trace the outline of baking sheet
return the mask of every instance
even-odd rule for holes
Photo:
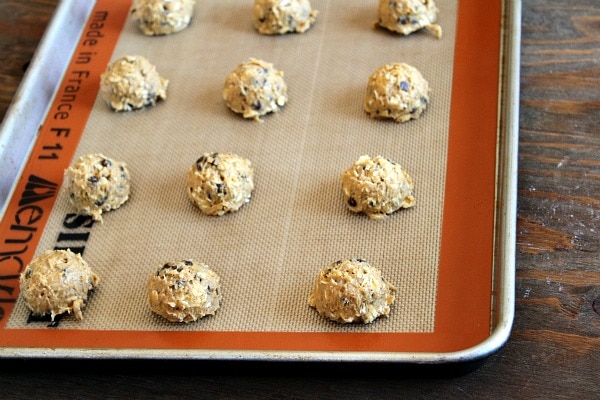
[[[73,335],[83,338],[72,347],[98,347],[87,340],[99,331],[158,332],[168,341],[181,331],[192,334],[181,346],[189,346],[195,337],[211,339],[191,348],[231,350],[234,342],[248,340],[242,349],[277,350],[356,350],[358,338],[363,351],[387,351],[398,348],[397,340],[405,340],[404,350],[419,351],[435,349],[421,345],[440,333],[445,337],[439,306],[445,283],[438,284],[445,197],[448,193],[448,149],[452,127],[451,110],[456,103],[455,44],[457,1],[438,1],[444,34],[442,41],[422,32],[404,39],[372,28],[374,5],[356,1],[341,7],[334,1],[312,2],[320,12],[317,24],[307,34],[272,37],[257,36],[248,18],[250,6],[226,1],[198,4],[192,26],[180,34],[154,39],[140,35],[131,19],[126,19],[111,59],[127,54],[142,54],[156,64],[160,72],[171,80],[168,100],[155,108],[128,114],[113,114],[98,96],[73,156],[99,151],[130,164],[134,185],[131,203],[107,215],[103,225],[81,226],[67,232],[86,236],[84,256],[104,280],[86,309],[84,322],[65,317],[50,334],[44,323],[27,323],[27,313],[19,299],[4,329],[11,332],[43,332],[36,346]],[[306,299],[317,271],[334,260],[351,257],[367,258],[401,289],[390,317],[367,326],[344,326],[325,321],[306,305]],[[225,300],[217,316],[184,326],[166,323],[150,313],[145,304],[144,282],[164,262],[176,257],[193,258],[209,263],[223,277]],[[342,203],[338,175],[362,154],[381,154],[400,162],[416,180],[417,206],[378,223],[349,213]],[[203,151],[232,151],[251,159],[257,172],[257,189],[250,204],[237,213],[219,219],[202,216],[185,198],[183,187],[186,170]],[[367,77],[379,65],[403,60],[420,68],[433,87],[432,104],[420,120],[401,125],[369,119],[361,109]],[[290,90],[290,101],[282,112],[265,118],[262,124],[242,119],[225,108],[220,96],[225,75],[248,57],[264,58],[283,70]],[[462,347],[465,335],[475,344],[489,336],[493,263],[496,133],[495,125],[481,130],[493,134],[478,166],[488,174],[478,188],[465,185],[488,203],[470,213],[482,212],[487,234],[482,252],[492,262],[479,267],[484,293],[473,292],[479,307],[476,338],[469,334],[457,336],[450,346],[436,345],[445,352]],[[59,240],[72,211],[60,190],[36,252],[59,246],[81,247],[82,242]],[[291,335],[305,339],[305,346],[279,344]],[[135,347],[164,347],[150,336]],[[131,347],[126,341],[109,339],[108,347]],[[373,338],[398,339],[391,345],[383,345]],[[458,332],[470,328],[467,321],[455,325]],[[332,345],[328,341],[348,333],[353,334]],[[253,340],[262,331],[267,339]],[[459,304],[460,310],[473,308],[468,304]],[[115,7],[98,1],[97,7]],[[373,345],[361,344],[367,338]]]

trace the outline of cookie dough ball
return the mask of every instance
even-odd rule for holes
[[[422,29],[426,29],[434,33],[438,39],[442,37],[442,30],[440,26],[435,23],[437,20],[438,10],[433,0],[379,0],[378,19],[377,25],[391,31],[406,35]]]
[[[372,158],[367,155],[359,157],[357,162],[342,174],[342,187],[345,203],[350,210],[357,213],[363,212],[372,219],[381,219],[402,208],[408,208],[414,206],[415,200],[413,193],[413,183],[411,177],[396,163],[380,156]]]
[[[287,87],[283,79],[283,72],[276,70],[271,63],[256,59],[251,58],[250,60],[238,66],[227,78],[224,86],[223,97],[227,105],[232,111],[242,114],[244,118],[252,118],[260,122],[260,117],[272,112],[276,112],[286,104],[287,100]]]
[[[254,25],[257,31],[262,34],[269,35],[283,34],[291,32],[301,33],[307,31],[315,22],[318,11],[312,9],[309,0],[254,0],[253,19]]]
[[[193,14],[194,8],[195,0],[135,0],[132,11],[133,18],[139,22],[139,27],[145,35],[165,35],[179,32],[189,26]]]
[[[220,277],[206,265],[189,260],[177,260],[165,264],[154,274],[149,279],[147,285],[148,303],[152,311],[172,322],[182,322],[189,323],[208,315],[214,315],[220,306],[222,299]]]
[[[70,201],[79,214],[90,215],[97,221],[102,221],[102,213],[117,209],[129,199],[130,189],[130,177],[125,163],[113,160],[101,154],[88,154],[81,157],[65,171],[66,187]]]
[[[86,261],[82,259],[80,255],[67,250],[49,250],[33,259],[20,276],[20,291],[27,307],[36,316],[50,315],[52,322],[57,315],[65,313],[74,313],[78,320],[83,320],[82,309],[88,299],[88,294],[99,284],[99,277],[93,273]]]
[[[366,261],[359,259],[351,259],[343,261],[337,261],[321,271],[315,283],[314,288],[308,299],[309,305],[317,310],[319,314],[334,321],[345,323],[370,323],[380,316],[387,316],[395,299],[396,288],[385,280],[378,269],[369,265]]]
[[[125,56],[113,62],[101,76],[101,82],[100,89],[105,99],[114,111],[130,111],[143,108],[149,106],[155,105],[157,101],[166,99],[167,93],[168,80],[160,76],[155,67],[145,58],[141,56]]]
[[[429,84],[415,67],[402,63],[383,65],[375,71],[369,78],[366,97],[364,103],[364,109],[372,118],[381,119],[390,118],[397,122],[403,122],[419,118],[426,108],[429,102]]]
[[[250,200],[254,185],[253,169],[250,161],[234,154],[212,153],[204,153],[188,171],[187,180],[187,186],[189,198],[204,214],[220,216],[226,213],[236,211]]]

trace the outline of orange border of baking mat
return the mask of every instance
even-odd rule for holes
[[[460,0],[459,5],[454,67],[450,128],[435,325],[434,333],[227,332],[104,331],[4,329],[18,294],[18,275],[31,259],[53,205],[65,169],[70,161],[84,129],[98,91],[99,76],[109,61],[129,11],[122,1],[99,0],[92,13],[69,68],[51,108],[1,224],[0,265],[0,347],[76,348],[207,349],[227,350],[445,352],[464,350],[482,342],[490,335],[490,323],[493,259],[497,126],[498,114],[502,0],[480,7],[479,0]],[[81,71],[77,56],[92,49],[96,61],[86,66],[89,73],[81,82],[70,82],[74,71]],[[76,89],[78,98],[70,110],[62,103],[60,95]],[[109,12],[102,26],[94,25],[93,17]],[[54,115],[64,110],[68,111],[68,118],[61,122]]]

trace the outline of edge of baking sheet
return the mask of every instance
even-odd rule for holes
[[[95,1],[85,2],[73,0],[65,0],[60,2],[45,32],[8,110],[0,128],[0,157],[2,164],[0,171],[0,220],[3,218],[8,202],[27,159],[52,100],[66,70]],[[30,93],[38,93],[31,97]]]
[[[444,353],[398,352],[360,352],[216,350],[131,349],[0,348],[0,357],[83,358],[108,359],[166,359],[296,361],[356,361],[399,362],[430,364],[476,360],[487,356],[499,349],[507,340],[511,330],[514,313],[515,238],[516,230],[516,198],[518,131],[519,58],[521,0],[504,0],[503,5],[503,19],[500,91],[498,130],[498,151],[496,207],[496,220],[493,301],[491,313],[492,329],[488,338],[475,346],[461,351]],[[46,111],[25,117],[20,110],[27,105],[26,90],[39,84],[55,86],[49,89],[50,99],[42,105],[47,106],[60,80],[55,76],[41,83],[31,77],[37,72],[56,62],[48,57],[57,50],[45,49],[45,44],[53,39],[63,27],[64,20],[73,21],[72,13],[79,12],[86,15],[79,23],[83,25],[91,8],[84,11],[80,8],[73,12],[76,2],[64,1],[60,5],[29,72],[16,97],[0,134],[0,157],[5,157],[11,140],[16,140],[15,135],[8,135],[7,131],[23,127],[22,118],[28,118],[32,134],[28,137],[27,150],[21,153],[23,163],[35,137],[35,133]],[[13,173],[17,176],[21,168],[19,164]],[[41,79],[47,77],[43,74],[35,74]],[[71,36],[77,40],[79,34]],[[0,191],[0,196],[6,195]],[[65,71],[61,70],[59,76]]]

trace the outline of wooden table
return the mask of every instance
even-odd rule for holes
[[[116,397],[315,398],[469,398],[600,398],[600,2],[596,0],[523,0],[520,136],[517,255],[516,314],[513,331],[508,343],[476,370],[460,377],[431,377],[437,371],[359,366],[338,369],[267,365],[148,362],[143,363],[85,362],[38,363],[33,361],[0,362],[0,397],[6,398],[57,397]],[[0,84],[0,118],[4,115],[58,0],[0,0]]]

